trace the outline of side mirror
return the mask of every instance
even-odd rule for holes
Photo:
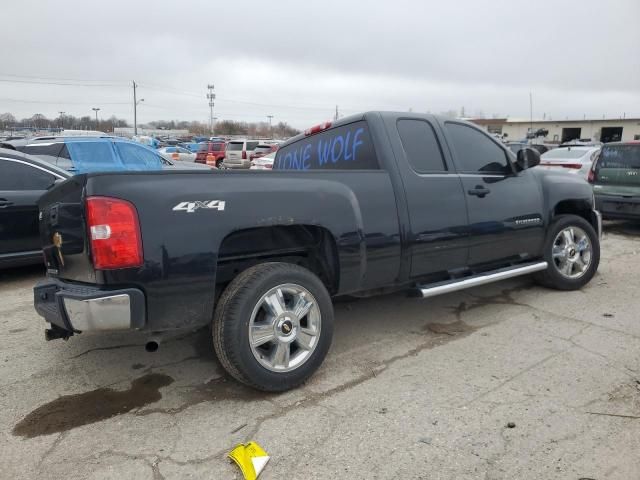
[[[516,165],[520,171],[539,165],[541,160],[540,153],[536,150],[532,148],[526,147],[517,152],[517,156]]]

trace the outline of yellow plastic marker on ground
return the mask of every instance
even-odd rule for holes
[[[238,444],[227,456],[234,461],[238,465],[241,470],[245,480],[256,480],[266,465],[270,458],[266,452],[255,442],[252,441],[245,444]]]

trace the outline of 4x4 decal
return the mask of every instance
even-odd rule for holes
[[[199,209],[212,209],[220,211],[225,211],[225,201],[215,200],[206,200],[204,201],[185,201],[180,203],[173,207],[172,211],[183,211],[188,213],[192,213]]]

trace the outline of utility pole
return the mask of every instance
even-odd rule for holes
[[[208,83],[207,88],[209,91],[206,96],[209,101],[210,113],[210,133],[212,136],[214,131],[213,122],[213,115],[214,101],[216,97],[214,91],[214,84],[209,84]]]
[[[270,135],[273,140],[272,118],[275,116],[271,115],[267,115],[267,117],[269,120]]]
[[[67,113],[63,111],[59,111],[60,117],[60,128],[63,129],[64,129],[64,114]]]
[[[91,109],[95,112],[96,130],[98,130],[98,111],[101,109],[95,107]]]
[[[339,117],[338,105],[336,105],[335,111],[334,120],[337,121]]]

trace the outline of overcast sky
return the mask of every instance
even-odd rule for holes
[[[300,128],[331,118],[337,104],[342,115],[373,109],[439,112],[464,108],[466,115],[529,117],[529,91],[533,92],[534,117],[559,119],[626,115],[640,117],[640,0],[524,0],[375,1],[319,0],[312,2],[266,0],[220,2],[170,1],[21,1],[2,3],[0,83],[0,112],[11,112],[20,118],[39,113],[55,118],[61,110],[77,116],[92,114],[91,107],[100,107],[100,117],[118,116],[133,122],[131,79],[139,83],[139,122],[167,119],[208,121],[209,110],[205,96],[207,83],[215,83],[215,117],[234,120],[265,121],[267,114]]]

